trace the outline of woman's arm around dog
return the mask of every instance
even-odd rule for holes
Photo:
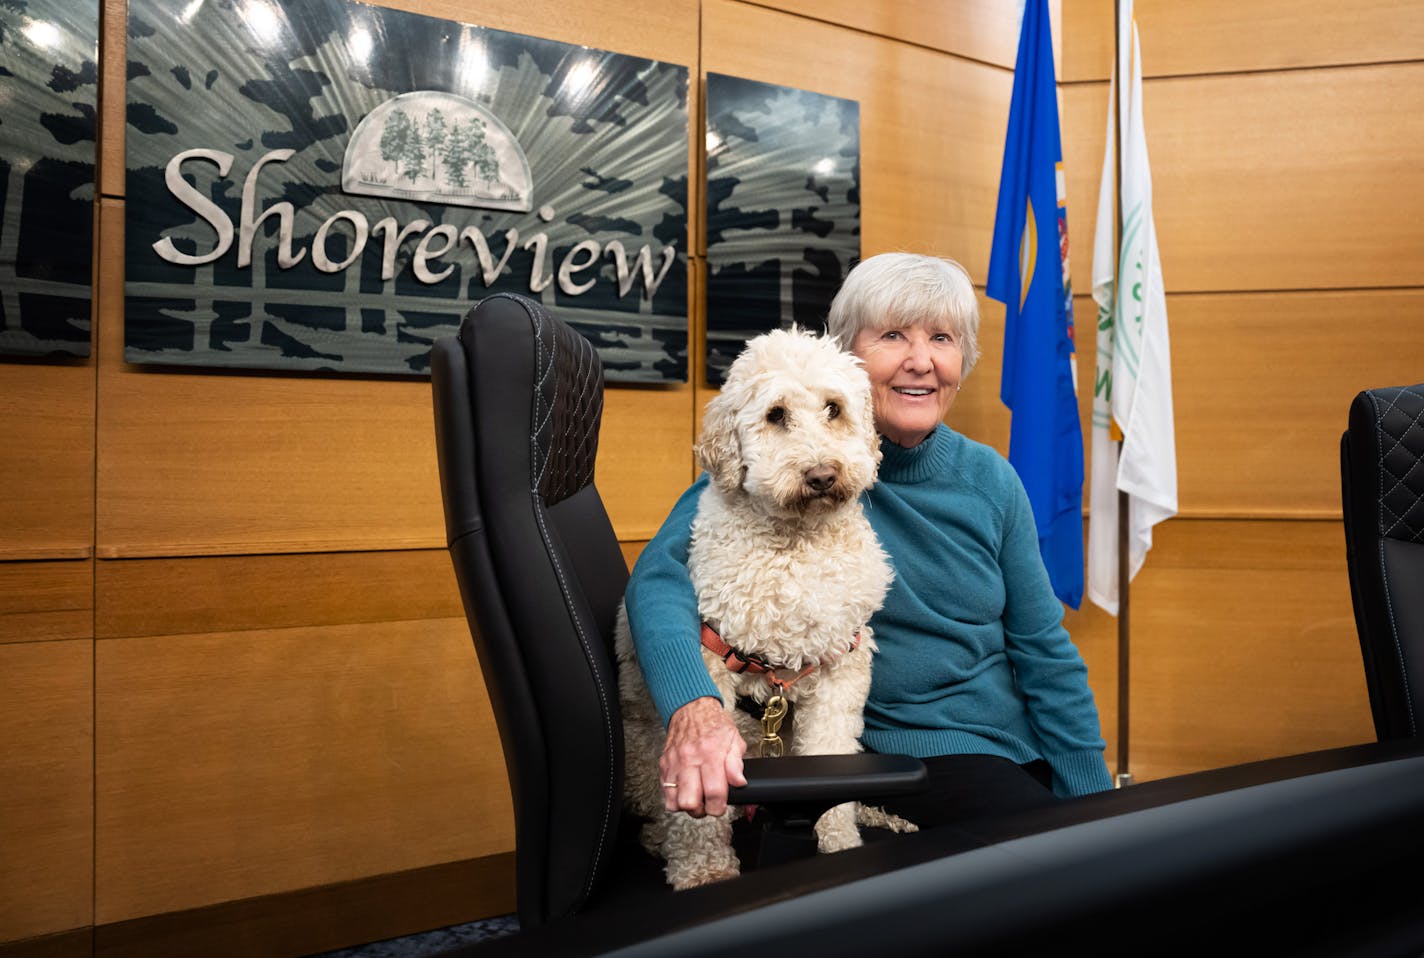
[[[669,732],[659,765],[663,783],[677,783],[664,789],[665,806],[669,811],[682,810],[696,817],[725,811],[728,785],[745,785],[741,763],[746,746],[722,702],[702,660],[697,599],[687,566],[692,524],[707,477],[703,475],[682,495],[658,532],[641,553],[630,578],[625,598],[630,629],[644,679]]]

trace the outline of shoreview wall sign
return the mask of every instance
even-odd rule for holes
[[[129,362],[403,374],[427,374],[432,339],[452,333],[471,304],[496,291],[534,296],[595,342],[610,381],[683,381],[687,374],[687,71],[684,67],[339,0],[133,0],[129,3],[125,343]]]

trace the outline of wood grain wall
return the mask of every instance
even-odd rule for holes
[[[1133,589],[1131,767],[1138,779],[1373,739],[1349,595],[1340,518],[1338,446],[1349,402],[1360,389],[1424,380],[1424,201],[1417,152],[1424,144],[1424,18],[1416,4],[1375,0],[1344,7],[1324,2],[1191,3],[1138,0],[1147,137],[1171,331],[1181,516],[1165,525]],[[1090,219],[1096,208],[1112,64],[1113,4],[1107,0],[1065,3],[1061,88],[1070,214],[1078,240],[1072,266],[1075,290],[1091,288]],[[1081,323],[1083,356],[1092,356],[1091,323]],[[1078,316],[1094,316],[1090,299],[1078,298]]]
[[[154,921],[245,902],[243,941],[266,953],[309,951],[415,930],[394,905],[357,925],[305,929],[300,895],[406,875],[407,902],[452,866],[477,879],[460,919],[508,911],[512,826],[502,759],[443,544],[427,383],[144,369],[124,364],[121,350],[125,3],[105,0],[95,358],[78,363],[0,363],[0,944],[75,940],[83,953],[161,953]],[[1173,326],[1183,517],[1168,525],[1135,589],[1134,770],[1141,778],[1371,737],[1344,579],[1333,455],[1348,398],[1361,386],[1421,380],[1421,213],[1412,160],[1420,146],[1420,17],[1405,4],[1371,0],[1342,15],[1329,3],[1141,3],[1150,133]],[[1016,41],[1014,5],[988,1],[678,0],[652,5],[599,0],[386,0],[402,9],[684,64],[859,100],[862,120],[863,251],[927,251],[960,258],[983,289]],[[690,448],[706,383],[610,390],[597,478],[630,562],[693,473]],[[1062,103],[1072,217],[1080,252],[1089,248],[1105,107],[1112,5],[1104,0],[1063,3]],[[984,300],[983,359],[951,414],[952,426],[1004,450],[1009,420],[997,398],[1003,309]],[[1109,739],[1117,717],[1114,620],[1088,608],[1067,618],[1088,663]],[[700,183],[693,177],[692,342],[701,332]],[[214,954],[222,932],[194,918],[173,949]],[[1088,289],[1088,257],[1073,258],[1075,288]],[[701,149],[695,109],[689,163]]]

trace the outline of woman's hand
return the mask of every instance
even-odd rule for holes
[[[735,724],[719,700],[707,696],[689,702],[674,713],[669,723],[667,739],[659,763],[665,807],[668,811],[684,811],[696,818],[720,815],[726,810],[729,785],[741,786],[746,784],[742,760],[747,746]],[[665,783],[677,783],[675,788]]]

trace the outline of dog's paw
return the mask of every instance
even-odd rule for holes
[[[730,814],[695,819],[683,813],[664,813],[661,817],[667,829],[661,852],[665,860],[665,874],[668,884],[678,891],[738,876],[741,864],[731,842],[732,834]]]

